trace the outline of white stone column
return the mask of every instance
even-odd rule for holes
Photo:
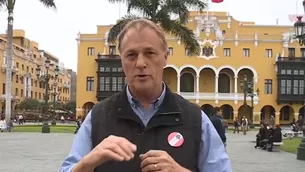
[[[238,76],[234,76],[234,93],[237,94],[238,92]]]
[[[200,89],[199,91],[199,82],[200,76],[198,74],[196,77],[196,92],[199,96]]]
[[[177,94],[180,94],[180,76],[181,75],[177,74]]]
[[[215,93],[218,93],[218,82],[219,76],[215,76]]]

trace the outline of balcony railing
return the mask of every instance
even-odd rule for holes
[[[103,55],[99,53],[97,56],[97,59],[120,59],[120,56],[115,54],[112,55],[112,54]]]
[[[202,100],[220,100],[237,101],[243,101],[244,99],[244,93],[236,93],[238,94],[232,93],[214,93],[200,92],[198,95],[194,92],[180,92],[180,95],[186,99],[190,100],[194,99],[193,100],[197,99]],[[247,97],[246,100],[249,101],[252,99],[249,97]],[[253,98],[256,100],[260,99],[256,96],[256,97]]]
[[[278,57],[278,62],[286,61],[293,62],[305,62],[305,57],[296,57],[293,56],[289,57]]]

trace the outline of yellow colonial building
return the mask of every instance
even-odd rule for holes
[[[14,60],[13,61],[12,88],[12,109],[14,110],[18,104],[25,98],[30,98],[37,99],[43,101],[45,92],[45,85],[38,80],[36,69],[39,66],[41,66],[41,73],[46,73],[45,62],[46,58],[50,58],[51,64],[48,72],[51,76],[55,76],[54,70],[55,66],[59,65],[58,85],[55,90],[54,87],[55,80],[50,80],[50,95],[49,101],[53,101],[56,94],[55,99],[64,103],[69,101],[70,97],[70,82],[71,78],[66,69],[61,66],[58,58],[46,51],[40,50],[37,42],[32,41],[25,37],[25,31],[21,30],[14,30],[13,35]],[[5,91],[6,77],[6,61],[5,57],[6,45],[6,35],[2,34],[0,37],[0,62],[1,66],[0,77],[0,112],[5,113],[5,97],[6,89]]]
[[[247,22],[239,21],[224,12],[201,13],[193,12],[187,25],[196,35],[202,48],[200,56],[190,56],[184,45],[175,37],[167,35],[170,55],[167,66],[164,71],[164,80],[171,89],[190,101],[199,105],[210,116],[213,112],[213,107],[222,107],[224,118],[231,122],[236,117],[245,116],[257,124],[262,120],[268,122],[270,115],[274,115],[277,123],[288,124],[293,120],[304,114],[303,104],[305,99],[304,86],[305,54],[305,49],[299,46],[298,42],[293,39],[293,26],[267,25],[257,25],[253,22]],[[77,39],[78,43],[77,110],[77,115],[85,115],[99,99],[97,98],[103,94],[108,95],[108,91],[120,91],[118,85],[126,82],[117,83],[120,78],[113,79],[112,75],[123,68],[104,67],[102,61],[106,59],[119,59],[118,51],[115,45],[107,44],[107,35],[111,25],[106,26],[97,26],[97,33],[87,34],[79,34]],[[254,85],[251,94],[244,94],[244,89],[247,84]],[[109,73],[108,79],[103,74]],[[251,112],[253,102],[253,117]],[[248,81],[244,84],[245,77]]]

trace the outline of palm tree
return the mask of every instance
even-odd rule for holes
[[[13,14],[16,1],[17,0],[0,0],[0,7],[5,7],[8,12],[8,16],[7,35],[6,56],[6,67],[7,65],[6,72],[6,89],[5,87],[6,93],[6,100],[5,105],[6,103],[5,117],[7,121],[10,119],[11,115],[11,89],[12,89],[11,85],[13,57],[13,41],[12,43],[13,37],[13,19],[14,21]],[[52,8],[56,9],[56,6],[54,0],[39,0],[45,7]]]
[[[206,3],[201,0],[108,0],[109,2],[114,3],[125,3],[127,6],[127,15],[118,21],[110,30],[108,36],[108,42],[115,44],[116,39],[120,32],[129,21],[143,17],[148,19],[154,22],[159,24],[164,30],[166,32],[177,37],[180,41],[184,43],[187,48],[189,49],[191,54],[199,55],[200,51],[200,46],[193,31],[185,26],[189,18],[190,11],[189,10],[190,8],[194,9],[195,8],[200,11],[206,8]],[[136,15],[131,13],[132,9],[138,11],[140,15]],[[177,19],[172,19],[172,16],[177,16]]]

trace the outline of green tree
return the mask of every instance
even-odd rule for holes
[[[26,111],[28,110],[33,111],[39,109],[41,106],[41,102],[40,104],[39,100],[35,99],[27,98],[25,99],[18,104],[18,108],[21,110],[26,110]]]
[[[71,112],[75,113],[76,111],[76,102],[74,101],[70,101],[64,105],[64,109]]]
[[[11,108],[11,89],[12,91],[11,84],[12,71],[13,57],[13,41],[12,43],[13,37],[13,19],[14,21],[13,14],[16,1],[17,0],[0,0],[0,7],[6,7],[6,9],[8,12],[8,16],[7,21],[8,19],[7,32],[7,37],[6,56],[6,66],[7,64],[6,73],[6,91],[9,96],[6,99],[6,111],[5,113],[7,121],[11,116],[10,106]],[[56,9],[56,6],[54,0],[39,0],[45,7],[52,8]]]
[[[115,44],[116,39],[120,32],[129,21],[143,17],[148,19],[154,22],[159,24],[164,30],[166,32],[180,39],[190,51],[191,54],[199,55],[200,51],[200,46],[193,31],[184,25],[188,22],[190,12],[189,9],[195,9],[201,11],[206,7],[206,3],[201,0],[145,0],[108,0],[109,2],[114,3],[125,3],[127,6],[127,15],[118,21],[110,30],[108,36],[108,42]],[[131,11],[137,11],[139,15],[131,13]],[[173,16],[177,16],[176,19],[172,19]]]

